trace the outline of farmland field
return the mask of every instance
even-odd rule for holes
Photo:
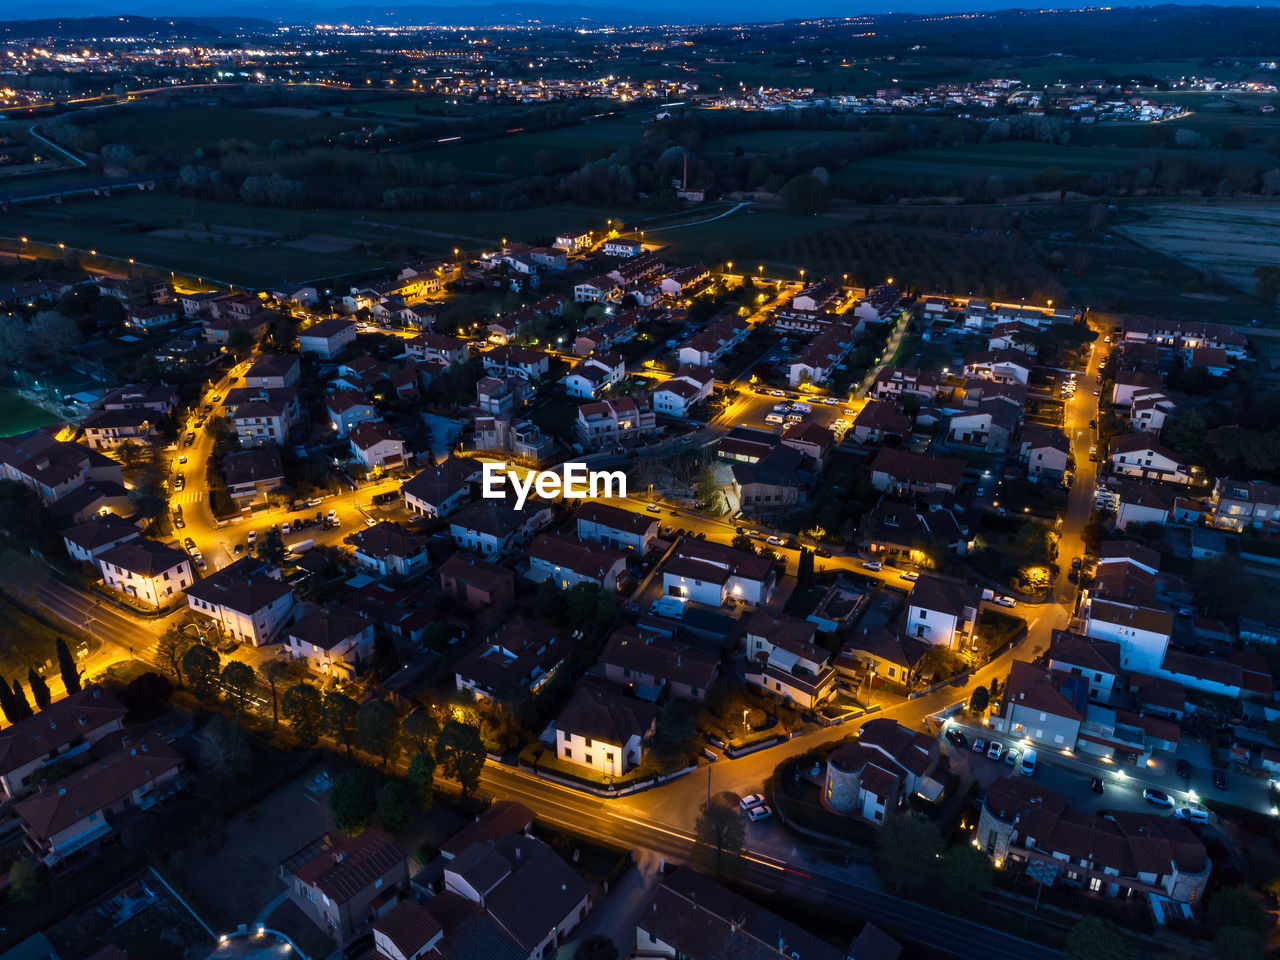
[[[1239,289],[1248,292],[1254,289],[1253,270],[1261,265],[1280,266],[1280,205],[1257,203],[1171,204],[1143,208],[1146,218],[1117,227],[1135,241],[1205,272],[1213,273]]]
[[[806,148],[821,144],[852,144],[865,137],[864,133],[845,131],[781,130],[747,131],[713,138],[707,141],[703,149],[709,154],[727,156],[732,154],[737,146],[741,146],[747,156],[781,153],[794,148]]]
[[[532,175],[535,171],[538,153],[545,151],[557,155],[556,169],[573,169],[589,161],[605,157],[620,147],[638,141],[643,131],[642,121],[648,116],[635,116],[630,118],[614,118],[542,131],[515,134],[479,142],[451,144],[433,149],[422,156],[434,162],[449,162],[462,171],[493,174],[509,160],[512,174],[519,176]]]

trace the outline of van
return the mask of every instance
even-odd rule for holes
[[[985,587],[982,591],[982,595],[981,599],[985,601],[992,601],[996,598],[993,590]]]
[[[771,424],[780,425],[785,423],[784,417],[775,413],[771,413],[766,415],[764,419],[767,424]]]
[[[314,539],[304,539],[288,546],[288,552],[295,554],[300,554],[308,550],[314,546]]]
[[[686,602],[684,598],[672,596],[663,596],[652,603],[649,611],[651,615],[675,619],[680,619],[684,616]]]
[[[1028,749],[1023,756],[1020,766],[1021,774],[1029,777],[1034,775],[1036,764],[1036,751],[1033,749]]]

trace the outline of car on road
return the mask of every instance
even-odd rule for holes
[[[877,560],[867,560],[862,563],[863,568],[873,571],[880,571],[882,568],[882,563]]]
[[[1196,806],[1178,807],[1174,812],[1175,818],[1189,823],[1202,824],[1208,824],[1210,819],[1208,810],[1202,807]]]
[[[1190,778],[1192,771],[1191,766],[1187,760],[1179,758],[1176,763],[1176,769],[1177,775],[1185,780]]]
[[[198,570],[203,571],[207,568],[204,560],[202,556],[197,555],[194,560],[195,565]]]
[[[185,529],[185,522],[181,514],[174,514],[173,521],[174,527],[177,529]]]
[[[211,400],[212,403],[217,403],[222,400],[222,396],[216,393],[212,395]]]
[[[905,571],[899,574],[900,579],[915,583],[919,578],[919,573],[912,571]]]
[[[985,752],[986,746],[986,741],[980,738],[975,740],[972,748],[973,752],[981,754]]]
[[[282,523],[281,530],[282,535],[289,535],[292,529],[292,526],[290,521],[287,520]]]
[[[249,545],[251,547],[255,545],[257,540],[257,530],[250,530],[247,537],[247,542]]]
[[[783,546],[785,542],[780,536],[774,535],[770,535],[767,539],[767,544],[771,546]]]
[[[994,597],[993,602],[997,605],[1009,608],[1012,608],[1016,607],[1016,600],[1008,596],[1002,595]]]
[[[1174,806],[1173,800],[1164,791],[1154,788],[1145,788],[1142,795],[1145,800],[1156,806],[1170,808]]]
[[[998,741],[992,741],[989,746],[987,752],[988,759],[999,760],[1004,749],[1003,744]]]
[[[1097,428],[1097,419],[1091,419],[1089,423],[1090,428]]]
[[[187,462],[187,457],[184,453],[178,457],[178,463],[181,465],[185,465]]]
[[[1019,750],[1015,748],[1009,748],[1004,755],[1004,762],[1008,764],[1011,767],[1015,767],[1020,759],[1021,754]]]
[[[772,816],[772,809],[766,805],[761,805],[750,809],[747,813],[748,818],[753,822],[758,822]]]
[[[830,551],[824,548],[817,547],[814,552],[817,557],[826,559],[833,557]]]
[[[1095,793],[1102,794],[1104,791],[1104,787],[1103,780],[1099,777],[1093,777],[1090,782],[1090,789]]]
[[[750,810],[765,803],[765,798],[760,794],[754,794],[741,798],[740,805],[743,810]]]
[[[186,435],[184,439],[184,446],[190,447],[194,443],[195,437],[195,431],[189,431]]]
[[[646,511],[652,513],[661,513],[661,507],[655,503],[651,503],[646,506]]]
[[[754,529],[746,529],[746,535],[753,539],[757,540],[761,538],[761,531]]]
[[[185,486],[185,477],[183,473],[179,473],[175,475],[174,487],[174,491],[178,492],[183,490]]]
[[[195,550],[196,546],[194,540],[189,536],[184,538],[183,543],[184,547],[189,553]]]
[[[1213,773],[1213,783],[1215,788],[1221,790],[1227,789],[1228,785],[1227,779],[1224,771],[1215,769]]]

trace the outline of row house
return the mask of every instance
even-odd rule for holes
[[[652,434],[657,430],[656,415],[649,405],[649,398],[644,396],[632,397],[618,397],[579,406],[574,430],[576,439],[588,446],[594,448],[615,444],[634,442]]]
[[[678,269],[664,276],[660,284],[662,293],[668,296],[677,298],[686,296],[707,281],[710,276],[710,272],[702,263]]]
[[[498,346],[480,355],[485,370],[490,376],[505,377],[516,377],[526,380],[533,380],[548,374],[550,368],[548,355],[542,351],[511,346]]]
[[[140,535],[139,529],[134,523],[116,516],[112,512],[82,522],[64,530],[60,534],[69,557],[75,561],[96,564],[97,556],[121,543],[137,539]]]
[[[540,582],[549,578],[559,589],[567,590],[581,583],[595,584],[610,593],[616,592],[626,572],[626,552],[561,535],[548,534],[535,537],[526,550],[529,561],[528,577]]]
[[[1262,481],[1239,481],[1223,477],[1217,479],[1209,503],[1211,510],[1210,521],[1213,526],[1238,532],[1273,533],[1280,527],[1280,485]]]
[[[584,356],[603,350],[607,350],[618,344],[628,341],[634,336],[638,320],[638,314],[634,311],[624,311],[597,324],[576,336],[572,350],[576,356]]]
[[[284,581],[280,570],[253,557],[243,557],[187,587],[187,603],[191,610],[215,622],[224,637],[259,647],[275,642],[281,631],[293,618],[296,611],[296,602],[290,585]]]
[[[665,267],[661,259],[655,253],[647,253],[625,261],[612,270],[607,276],[616,281],[620,286],[627,287],[664,272]]]
[[[0,478],[20,483],[34,491],[45,506],[50,506],[84,485],[95,482],[123,486],[123,476],[119,463],[81,444],[58,440],[48,430],[38,430],[27,434],[0,438]]]
[[[52,703],[34,715],[17,721],[0,732],[0,790],[7,801],[18,800],[36,791],[43,780],[42,767],[57,760],[77,762],[86,758],[98,742],[122,730],[126,709],[112,694],[93,684]]]
[[[639,256],[643,251],[643,243],[638,239],[623,237],[615,237],[606,241],[603,247],[603,252],[607,255],[628,258]]]
[[[1181,351],[1187,351],[1199,348],[1213,348],[1223,350],[1231,359],[1242,360],[1248,357],[1248,338],[1237,328],[1229,325],[1204,321],[1185,321],[1139,316],[1126,317],[1124,328],[1124,339],[1129,342],[1151,342]]]
[[[789,368],[788,383],[794,387],[804,383],[820,383],[828,379],[842,363],[854,345],[856,336],[853,328],[843,324],[837,324],[820,334],[806,347]]]
[[[617,283],[612,277],[604,275],[597,275],[574,285],[574,301],[578,303],[609,303],[621,299],[621,291]]]
[[[712,322],[707,328],[696,334],[678,350],[678,361],[683,365],[710,367],[745,339],[750,331],[750,326],[743,318],[733,315]]]

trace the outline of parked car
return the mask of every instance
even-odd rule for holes
[[[829,559],[832,555],[830,551],[821,547],[817,547],[814,552],[817,557],[825,559]]]
[[[750,809],[747,813],[748,818],[753,822],[758,822],[772,816],[771,808],[766,805],[761,805]]]
[[[1224,790],[1227,789],[1228,785],[1227,779],[1224,771],[1215,769],[1213,775],[1213,784],[1216,789]]]
[[[880,571],[882,568],[882,563],[877,560],[870,560],[862,562],[862,565],[865,569],[873,571]]]
[[[196,550],[196,546],[194,540],[189,536],[184,538],[183,544],[186,550],[190,553]]]
[[[251,547],[256,544],[257,538],[257,530],[250,530],[247,537],[247,542]]]
[[[911,582],[916,582],[919,578],[919,574],[914,571],[906,571],[899,574],[901,579]]]
[[[195,439],[195,431],[189,431],[186,435],[184,439],[184,446],[188,447],[192,445]]]
[[[969,745],[968,740],[964,733],[957,729],[951,728],[946,731],[945,735],[949,742],[961,749],[967,749]]]
[[[176,514],[173,519],[173,524],[176,529],[185,529],[185,522],[181,514]]]
[[[1008,608],[1012,608],[1016,607],[1016,601],[1015,599],[1005,595],[999,595],[994,598],[993,602],[997,605]]]
[[[646,506],[646,511],[652,513],[661,513],[661,507],[655,503],[651,503]]]
[[[1099,777],[1093,777],[1090,782],[1090,789],[1094,792],[1100,794],[1104,793],[1104,787],[1103,780]]]
[[[1176,767],[1177,775],[1186,780],[1190,778],[1192,770],[1191,766],[1187,760],[1179,758],[1176,763]]]
[[[1189,806],[1185,807],[1177,808],[1174,813],[1175,818],[1191,823],[1198,824],[1209,824],[1209,811],[1199,806]]]
[[[760,794],[754,794],[741,798],[740,805],[743,810],[750,810],[765,803],[765,798]]]
[[[178,473],[175,478],[174,485],[174,491],[179,492],[183,490],[185,486],[185,477],[183,473]]]
[[[1012,767],[1016,766],[1021,755],[1019,750],[1015,748],[1009,748],[1004,755],[1004,762]]]
[[[292,529],[292,526],[290,521],[287,520],[282,523],[281,530],[282,535],[289,535]]]
[[[331,520],[336,520],[338,516],[336,509],[330,509],[327,514],[327,517]]]
[[[1023,776],[1033,776],[1036,768],[1037,755],[1035,749],[1027,749],[1023,755],[1019,769]]]
[[[987,753],[988,758],[995,760],[1000,760],[1004,748],[1002,743],[998,741],[992,741],[988,748]]]
[[[1163,791],[1155,788],[1145,788],[1143,791],[1143,798],[1154,805],[1169,808],[1175,806],[1169,795]]]
[[[775,535],[770,535],[767,539],[767,544],[771,546],[782,546],[786,543],[782,537]]]

